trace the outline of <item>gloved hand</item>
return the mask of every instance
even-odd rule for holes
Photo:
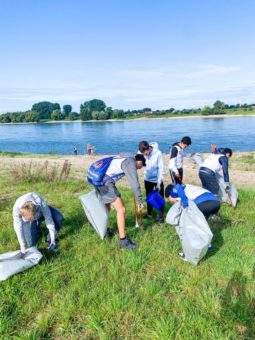
[[[55,253],[56,252],[58,251],[58,245],[54,242],[56,241],[51,241],[51,242],[48,247],[49,250]]]
[[[21,246],[20,249],[22,254],[25,254],[26,252],[26,247],[25,246]]]
[[[156,188],[159,192],[161,188],[161,181],[157,183]]]
[[[227,193],[231,192],[230,191],[230,183],[228,182],[224,183],[226,184],[225,191]]]

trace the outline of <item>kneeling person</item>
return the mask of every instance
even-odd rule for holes
[[[165,192],[166,197],[169,202],[174,203],[180,199],[181,191],[184,191],[184,193],[188,199],[193,201],[204,215],[207,221],[211,215],[216,214],[220,209],[220,199],[209,191],[203,188],[193,185],[178,185],[180,184],[174,185],[171,184],[166,187]]]
[[[146,165],[144,155],[138,154],[134,157],[113,157],[103,179],[103,185],[98,186],[94,185],[95,188],[101,197],[104,204],[105,204],[109,210],[111,207],[115,209],[117,214],[117,224],[119,233],[120,241],[120,248],[126,248],[133,249],[137,248],[137,245],[127,238],[125,232],[125,207],[120,194],[115,184],[118,180],[124,176],[126,176],[130,186],[135,194],[136,198],[138,202],[138,211],[142,211],[143,207],[142,200],[142,195],[140,186],[138,178],[137,170],[141,168]]]
[[[49,249],[53,251],[57,251],[57,247],[55,238],[56,232],[58,232],[62,225],[64,219],[61,213],[54,208],[47,205],[46,201],[36,193],[27,193],[17,199],[14,205],[13,210],[13,224],[20,246],[21,251],[25,252],[27,246],[30,247],[35,246],[40,237],[41,233],[39,226],[41,222],[45,220],[46,226],[49,230],[49,234],[47,237],[47,241],[49,245]]]

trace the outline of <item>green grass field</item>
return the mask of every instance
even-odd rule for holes
[[[77,196],[91,189],[85,182],[69,178],[67,182],[49,184],[44,181],[33,183],[25,182],[19,183],[7,173],[1,171],[0,186],[0,252],[19,249],[12,225],[12,206],[19,196],[30,191],[35,191],[41,195],[52,205],[58,208],[65,216],[64,226],[59,236],[60,252],[54,255],[48,252],[43,241],[38,245],[44,256],[39,265],[0,284],[0,339],[255,339],[255,273],[254,206],[255,192],[240,190],[240,200],[236,209],[223,204],[221,210],[222,222],[210,223],[214,236],[212,244],[213,248],[198,266],[194,266],[181,260],[177,254],[180,249],[180,243],[174,228],[166,224],[158,225],[151,221],[144,221],[144,230],[134,228],[133,200],[131,191],[126,188],[120,189],[127,206],[127,231],[129,236],[141,246],[137,251],[119,250],[116,229],[115,214],[111,211],[111,227],[115,234],[113,238],[101,241],[87,221]]]

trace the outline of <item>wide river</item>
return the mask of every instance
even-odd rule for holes
[[[169,152],[169,146],[175,142],[180,140],[182,136],[189,135],[192,139],[192,144],[189,151],[205,152],[210,150],[210,146],[213,142],[219,146],[232,148],[235,151],[248,151],[255,150],[255,117],[225,117],[227,118],[163,119],[133,120],[95,123],[91,122],[55,123],[57,124],[29,124],[7,125],[0,125],[0,151],[9,151],[40,154],[46,154],[50,153],[61,154],[73,154],[73,145],[77,145],[78,154],[84,154],[87,143],[94,145],[98,154],[116,154],[120,152],[136,152],[138,143],[140,140],[158,141],[161,150],[164,152]]]

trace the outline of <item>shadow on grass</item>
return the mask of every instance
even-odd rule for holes
[[[255,324],[254,320],[255,316],[255,299],[251,297],[250,293],[247,289],[248,278],[240,271],[235,271],[232,276],[221,299],[222,306],[222,310],[223,318],[227,318],[234,322],[240,335],[242,339],[254,339],[255,331]],[[255,264],[253,270],[253,280],[255,277]]]
[[[59,236],[59,239],[62,239],[68,235],[69,236],[78,232],[83,227],[85,223],[89,223],[86,216],[84,212],[77,210],[78,211],[70,215],[66,216],[61,229],[62,231]]]
[[[218,222],[210,222],[208,223],[212,231],[213,235],[212,245],[212,249],[209,251],[207,253],[204,259],[205,260],[216,254],[224,244],[224,240],[222,236],[222,231],[227,228],[231,226],[231,222],[229,219],[225,218],[223,219],[222,219]]]

